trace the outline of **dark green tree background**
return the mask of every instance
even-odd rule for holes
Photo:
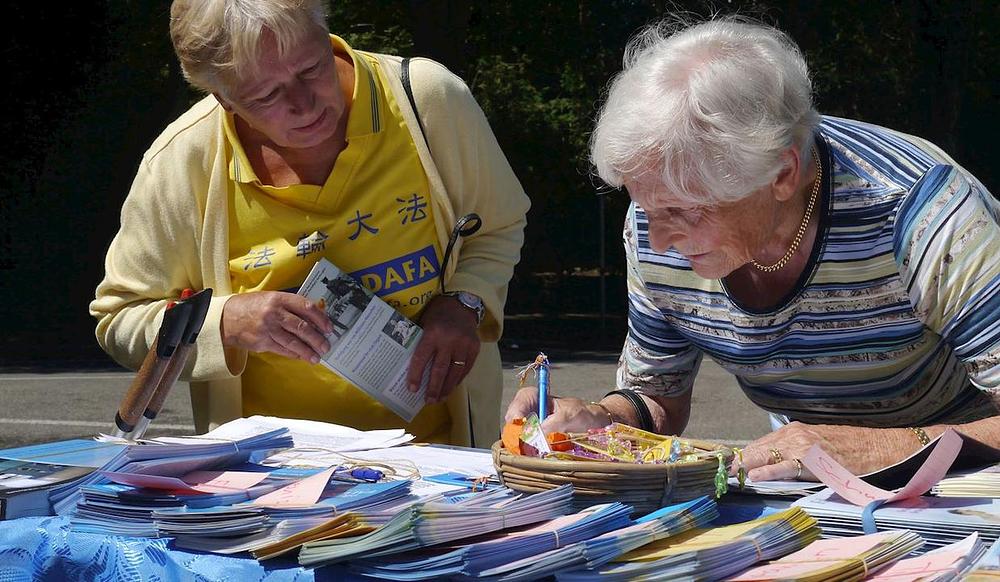
[[[554,1],[354,0],[331,3],[331,29],[360,49],[436,58],[464,78],[484,109],[507,156],[532,199],[527,240],[510,294],[509,312],[595,312],[600,308],[596,272],[605,256],[609,312],[622,310],[620,230],[627,197],[621,192],[606,192],[603,219],[597,193],[605,190],[591,176],[587,161],[587,142],[594,114],[609,78],[620,69],[623,47],[634,31],[680,9],[696,15],[741,12],[781,27],[800,43],[813,71],[820,111],[865,120],[926,137],[944,148],[996,193],[1000,191],[1000,169],[993,163],[999,51],[995,30],[1000,20],[1000,2],[796,2]],[[53,6],[19,2],[7,7],[7,32],[1,41],[8,89],[2,95],[0,176],[0,315],[5,333],[0,340],[0,363],[99,357],[87,306],[102,275],[104,253],[117,228],[120,207],[142,153],[159,131],[198,97],[181,77],[167,35],[169,1],[104,0]]]

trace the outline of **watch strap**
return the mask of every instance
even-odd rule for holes
[[[477,321],[477,325],[480,325],[485,315],[485,307],[481,298],[474,294],[464,291],[452,291],[443,293],[444,296],[454,297],[457,300],[465,307],[473,311],[476,316]]]

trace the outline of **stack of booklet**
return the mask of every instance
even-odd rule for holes
[[[581,568],[596,568],[627,552],[655,541],[695,528],[705,526],[719,516],[715,501],[706,496],[687,502],[662,508],[638,519],[636,524],[551,551],[498,566],[481,572],[480,577],[486,579],[508,581],[533,580],[558,573]]]
[[[974,532],[978,532],[983,541],[988,544],[1000,539],[1000,498],[946,498],[923,496],[899,501],[879,507],[872,513],[877,530],[906,529],[913,530],[926,540],[925,550],[944,546],[960,541]],[[816,494],[797,500],[795,504],[817,519],[825,537],[852,537],[863,533],[862,514],[863,508],[845,501],[829,488]]]
[[[943,582],[960,579],[986,554],[986,547],[975,532],[962,541],[927,552],[920,556],[902,559],[881,570],[876,574],[867,578],[867,580],[879,582]]]
[[[591,538],[633,524],[629,517],[632,507],[619,503],[592,506],[577,513],[561,517],[527,528],[490,536],[486,539],[459,546],[450,546],[434,551],[425,551],[418,554],[409,553],[393,557],[354,562],[355,570],[360,573],[380,579],[408,581],[413,580],[432,580],[457,576],[478,576],[485,570],[526,557]]]
[[[51,491],[50,500],[56,513],[62,515],[72,513],[83,499],[82,486],[110,482],[103,472],[115,472],[172,476],[184,475],[195,471],[229,467],[246,462],[254,455],[264,457],[276,450],[291,447],[293,442],[286,428],[276,430],[234,441],[214,442],[193,437],[186,439],[172,438],[168,444],[159,440],[147,441],[143,444],[131,444],[124,447],[98,470],[84,477],[58,486]]]
[[[414,437],[403,429],[379,429],[366,431],[326,422],[255,415],[247,418],[234,419],[205,434],[202,438],[222,440],[236,440],[265,433],[280,428],[287,428],[293,438],[295,451],[292,458],[297,462],[327,453],[344,453],[394,447],[412,441]],[[271,457],[271,459],[287,460],[284,451]],[[328,466],[336,463],[324,463]]]
[[[613,562],[599,568],[557,574],[559,581],[606,580],[630,580],[640,578],[647,580],[671,580],[680,579],[717,580],[741,571],[758,562],[786,555],[807,546],[820,536],[816,522],[800,509],[793,508],[744,523],[709,529],[697,529],[650,544],[622,556]]]
[[[175,510],[200,510],[242,503],[278,489],[317,472],[315,469],[281,469],[251,464],[246,464],[225,472],[194,472],[179,478],[180,485],[174,488],[165,488],[157,482],[165,480],[160,476],[125,473],[103,472],[104,476],[116,482],[81,486],[82,498],[70,519],[71,530],[108,535],[128,535],[155,537],[160,533],[154,513]],[[208,490],[199,490],[199,484],[209,479],[198,479],[198,475],[221,475],[233,482],[232,476],[253,476],[248,480],[244,479],[245,487]],[[258,510],[258,514],[266,518],[266,513]]]
[[[188,508],[157,511],[153,513],[160,535],[175,537],[177,546],[189,549],[227,554],[243,551],[257,551],[277,544],[288,545],[288,551],[301,544],[290,544],[286,539],[314,529],[312,539],[327,539],[331,537],[344,537],[344,527],[349,527],[355,536],[373,530],[376,526],[364,518],[365,508],[392,502],[409,495],[410,481],[397,482],[365,483],[353,485],[336,485],[329,488],[315,504],[287,507],[256,505],[252,502],[242,503],[209,511]],[[265,517],[268,526],[259,530],[229,533],[223,526],[233,517],[244,512],[251,512]],[[206,525],[213,520],[220,525],[220,529],[199,528],[203,517]],[[268,550],[261,553],[270,555],[274,550]],[[343,520],[347,515],[352,516],[352,520]]]
[[[835,540],[819,540],[798,551],[768,564],[757,566],[729,579],[733,582],[749,582],[778,580],[810,582],[821,582],[843,580],[864,580],[872,573],[897,560],[921,546],[922,540],[919,535],[907,530],[901,530]]]
[[[248,464],[229,471],[217,472],[216,484],[220,476],[232,484],[242,482],[245,486],[206,491],[196,472],[183,477],[178,488],[151,487],[165,480],[159,476],[106,473],[112,480],[131,481],[133,485],[114,483],[85,486],[82,490],[83,498],[70,520],[71,530],[109,535],[129,535],[149,537],[174,537],[178,545],[185,548],[222,553],[249,551],[315,527],[343,512],[387,505],[409,495],[410,481],[363,483],[328,482],[333,470],[278,468]],[[307,479],[321,478],[315,497],[294,500],[286,504],[269,504],[261,501]],[[245,475],[257,475],[256,479],[246,480]],[[184,482],[193,483],[184,490]]]
[[[570,513],[572,504],[572,485],[566,485],[532,495],[517,494],[508,489],[499,489],[476,494],[454,502],[441,499],[419,503],[399,513],[388,524],[369,534],[347,540],[330,540],[306,543],[299,553],[299,563],[310,566],[340,562],[354,558],[384,556],[544,521]]]
[[[931,494],[942,497],[1000,497],[1000,464],[974,470],[964,471],[952,474],[940,480],[931,490]]]
[[[102,466],[123,451],[126,445],[85,439],[67,440],[2,450],[0,454],[0,520],[31,516],[50,515],[49,492],[58,485],[75,482]]]
[[[981,558],[977,561],[973,563],[970,569],[966,574],[964,580],[966,582],[997,582],[1000,578],[1000,542],[994,542]]]
[[[384,491],[382,495],[369,497],[364,504],[353,504],[347,513],[339,513],[331,517],[307,517],[287,518],[287,513],[279,513],[286,518],[280,520],[270,532],[247,540],[236,540],[228,545],[221,540],[212,546],[208,540],[199,540],[197,549],[219,553],[233,553],[241,551],[249,551],[259,560],[269,559],[293,551],[310,542],[357,537],[369,533],[390,522],[393,517],[422,501],[433,498],[443,501],[453,500],[458,501],[467,497],[468,492],[419,481],[407,484],[406,490],[411,493],[398,495],[406,491]],[[369,485],[390,485],[398,488],[400,482]],[[340,499],[356,493],[356,489],[344,494]],[[350,507],[342,503],[337,509]],[[278,513],[273,513],[272,518],[278,519]],[[185,542],[178,540],[179,545]]]

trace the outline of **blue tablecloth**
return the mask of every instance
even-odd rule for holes
[[[260,562],[248,557],[232,557],[174,549],[169,540],[94,535],[69,531],[67,517],[36,517],[0,522],[0,582],[63,581],[107,581],[112,582],[165,581],[235,581],[299,582],[358,579],[337,567],[314,569],[303,568],[290,559]]]

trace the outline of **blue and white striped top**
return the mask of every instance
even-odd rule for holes
[[[703,279],[693,272],[685,258],[673,250],[659,255],[649,247],[647,218],[641,208],[630,207],[624,234],[628,267],[629,329],[618,371],[618,387],[639,390],[649,395],[674,396],[690,390],[704,353],[735,375],[749,399],[768,411],[804,422],[886,427],[965,422],[997,414],[993,395],[1000,397],[1000,206],[983,185],[932,144],[921,139],[859,122],[824,116],[817,137],[824,177],[820,223],[811,258],[797,286],[778,307],[761,313],[749,310],[732,301],[722,281]]]

